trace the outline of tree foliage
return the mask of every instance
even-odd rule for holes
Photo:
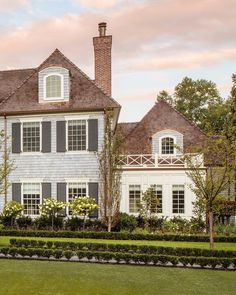
[[[168,102],[180,112],[187,118],[194,123],[204,131],[209,134],[218,134],[222,133],[226,115],[228,111],[227,104],[221,97],[215,83],[204,79],[200,79],[194,80],[186,76],[175,88],[174,94],[172,96],[165,91],[161,91],[156,99],[162,99]]]
[[[120,191],[121,173],[120,168],[120,156],[122,139],[120,137],[118,133],[114,134],[112,126],[113,111],[106,111],[104,119],[104,137],[102,150],[98,154],[98,155],[100,182],[101,211],[101,214],[105,224],[106,224],[109,232],[111,231],[111,227],[115,224],[119,213],[120,205],[121,192]]]
[[[189,148],[188,154],[185,154],[185,158],[188,169],[186,173],[194,184],[189,187],[197,195],[197,200],[205,210],[205,212],[209,219],[210,246],[212,249],[214,245],[213,232],[213,217],[215,202],[220,194],[225,190],[232,181],[233,177],[232,169],[234,166],[235,151],[226,139],[221,137],[222,138],[207,138],[203,143],[201,147],[197,146]],[[194,159],[191,154],[196,153]],[[202,168],[206,166],[206,169]]]

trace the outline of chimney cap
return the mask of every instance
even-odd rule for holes
[[[98,24],[98,29],[100,38],[102,36],[106,36],[106,29],[107,23],[106,22],[102,22]]]

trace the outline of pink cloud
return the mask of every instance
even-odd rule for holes
[[[60,49],[71,59],[81,67],[92,71],[93,55],[92,37],[97,34],[97,24],[102,21],[108,21],[108,33],[113,35],[113,59],[116,66],[114,66],[115,71],[121,71],[129,65],[131,69],[139,70],[154,69],[199,67],[206,62],[211,63],[222,61],[225,57],[228,60],[235,60],[235,53],[234,49],[236,37],[236,0],[200,0],[196,1],[182,0],[157,1],[151,0],[146,2],[125,1],[110,13],[100,12],[93,13],[89,11],[81,15],[67,14],[60,18],[50,18],[36,21],[19,28],[12,28],[8,31],[0,32],[0,67],[28,67],[37,66],[56,46]],[[111,5],[115,5],[120,0],[96,0],[92,1],[78,0],[88,6],[93,5],[101,5],[105,8]],[[23,4],[24,0],[12,1]]]
[[[103,9],[110,8],[116,5],[119,1],[120,0],[73,0],[74,2],[79,4],[84,7],[89,8]]]
[[[28,0],[1,0],[0,3],[0,11],[7,11],[14,10],[20,7],[24,6],[28,4]]]

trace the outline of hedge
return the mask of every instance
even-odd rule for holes
[[[114,252],[122,252],[134,254],[136,253],[143,254],[156,254],[180,256],[192,256],[215,257],[227,257],[236,258],[236,251],[214,250],[203,249],[195,248],[181,248],[153,246],[143,245],[116,244],[96,243],[77,243],[73,242],[53,241],[32,240],[24,239],[10,239],[10,245],[17,247],[22,247],[54,249],[72,250],[74,251],[79,250],[94,251],[98,251],[105,252],[103,251]]]
[[[64,251],[56,249],[28,248],[5,247],[0,249],[0,254],[1,254],[8,258],[10,257],[15,258],[27,257],[32,258],[33,256],[39,259],[42,258],[53,258],[57,260],[65,257],[69,261],[73,257],[77,258],[79,261],[85,258],[94,263],[94,259],[99,262],[111,262],[131,264],[161,265],[171,264],[172,266],[176,266],[180,264],[180,263],[184,266],[194,266],[198,265],[202,267],[209,267],[214,268],[217,266],[227,270],[230,267],[234,269],[236,268],[236,258],[228,258],[206,257],[179,256],[146,254],[137,254],[114,252],[78,251],[74,251],[68,250]]]
[[[190,235],[156,234],[139,234],[119,232],[83,232],[61,231],[46,231],[16,230],[0,230],[0,236],[9,236],[44,237],[49,237],[72,238],[85,238],[98,239],[121,240],[154,240],[177,241],[181,241],[202,242],[209,242],[209,237],[205,235]],[[215,236],[215,242],[236,242],[236,236]]]

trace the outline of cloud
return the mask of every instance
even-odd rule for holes
[[[120,1],[118,0],[73,0],[73,2],[77,3],[84,7],[89,8],[104,9],[113,7]]]
[[[137,62],[128,66],[130,68],[134,70],[149,71],[154,71],[166,69],[188,69],[204,67],[210,65],[222,62],[228,60],[236,60],[236,48],[230,48],[226,49],[222,49],[212,52],[213,51],[205,52],[195,52],[195,53],[178,56],[173,56],[163,57],[152,59],[139,63]]]
[[[163,69],[191,68],[219,62],[225,59],[230,60],[235,60],[236,26],[236,0],[200,0],[196,1],[182,0],[148,0],[146,1],[124,1],[113,10],[108,13],[100,11],[88,10],[82,14],[68,13],[59,18],[53,16],[46,19],[37,20],[17,28],[11,27],[8,31],[0,32],[0,67],[3,68],[7,66],[20,67],[34,66],[39,64],[53,49],[57,47],[79,66],[91,72],[93,67],[93,54],[92,37],[97,34],[97,24],[105,20],[108,24],[107,33],[113,35],[113,51],[114,71],[122,73],[124,69],[137,70],[141,71]],[[78,0],[77,3],[93,7],[98,6],[106,8],[117,4],[120,0]],[[23,3],[27,1],[7,1],[11,3]]]
[[[0,0],[0,9],[1,13],[3,11],[9,11],[17,9],[28,4],[28,0]]]

